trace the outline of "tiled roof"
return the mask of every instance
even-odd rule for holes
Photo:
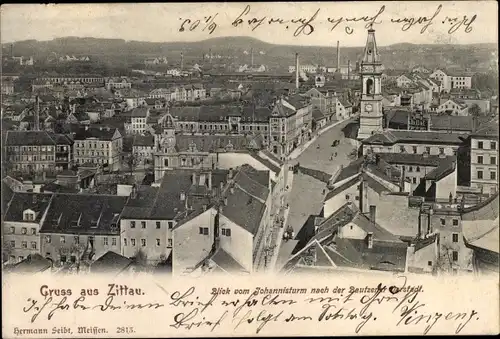
[[[6,142],[6,146],[30,146],[51,145],[55,145],[55,141],[51,137],[49,133],[45,131],[7,131]]]
[[[150,147],[154,146],[154,136],[152,135],[135,135],[133,139],[133,146],[150,146]]]
[[[85,140],[91,138],[95,138],[101,140],[109,141],[113,140],[113,137],[116,131],[116,128],[100,127],[80,127],[75,134],[74,139],[77,140]]]
[[[467,134],[461,133],[447,133],[428,131],[418,131],[388,130],[384,132],[375,134],[367,138],[362,141],[363,144],[377,144],[379,143],[392,145],[392,144],[404,142],[413,143],[425,143],[448,144],[462,144],[464,139],[467,138]]]
[[[52,261],[43,257],[39,254],[35,253],[36,254],[31,254],[26,258],[17,264],[13,267],[9,269],[10,272],[23,273],[27,274],[32,273],[37,273],[45,271],[51,269],[52,265]]]
[[[148,114],[148,108],[140,107],[139,108],[135,108],[131,111],[130,115],[131,117],[135,117],[139,118],[142,117],[146,118]]]
[[[407,245],[401,241],[394,235],[375,223],[369,220],[365,215],[361,214],[357,208],[351,204],[346,204],[336,213],[324,221],[319,227],[315,236],[310,240],[306,246],[291,258],[290,263],[307,264],[308,256],[314,252],[316,260],[308,265],[321,266],[331,266],[332,263],[337,266],[342,266],[355,268],[385,270],[402,271],[405,269]],[[338,236],[340,227],[344,227],[351,222],[361,228],[367,233],[373,233],[373,248],[368,248],[367,239],[354,239],[342,238]],[[320,258],[318,261],[318,254]]]
[[[195,143],[197,151],[208,152],[214,152],[218,150],[223,150],[231,144],[233,150],[245,150],[250,148],[250,144],[253,139],[257,142],[257,147],[260,148],[260,142],[257,138],[250,135],[192,135],[182,134],[176,136],[176,146],[179,151],[188,151],[191,143]]]
[[[459,131],[472,132],[474,128],[473,116],[459,116],[437,115],[431,115],[430,123],[430,130],[444,130]]]
[[[122,272],[134,262],[130,259],[112,251],[108,251],[92,263],[90,268],[93,273],[102,273],[111,274],[115,273],[116,274]]]
[[[468,245],[478,248],[484,249],[499,254],[499,242],[500,237],[499,228],[499,196],[498,192],[496,194],[482,203],[472,207],[463,210],[462,223],[464,237]]]
[[[86,194],[65,194],[55,193],[45,219],[41,227],[40,233],[85,234],[119,234],[119,217],[124,207],[128,197],[106,195]]]
[[[229,273],[234,272],[247,272],[234,258],[223,249],[219,247],[219,250],[218,248],[210,259],[218,266],[224,271]]]
[[[10,203],[4,217],[4,221],[23,222],[23,212],[28,209],[32,210],[36,213],[34,222],[40,222],[43,215],[48,206],[52,196],[51,194],[35,193],[29,193],[15,192],[10,201]]]
[[[494,137],[498,138],[499,134],[499,131],[498,120],[494,121],[492,121],[481,126],[476,132],[472,134],[472,136],[477,137]]]
[[[269,194],[268,185],[263,185],[259,182],[254,180],[248,175],[245,172],[245,170],[240,168],[234,177],[235,185],[253,197],[259,199],[263,203],[265,203]]]
[[[222,214],[236,224],[245,229],[253,235],[256,235],[265,210],[265,205],[255,198],[236,186],[234,187],[232,193],[229,189],[227,196],[227,205],[222,206]]]

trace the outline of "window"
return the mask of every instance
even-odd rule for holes
[[[15,248],[15,241],[10,241],[10,246],[13,248]]]
[[[345,197],[346,200],[349,200],[350,199],[350,195],[348,193]]]
[[[490,179],[492,180],[496,180],[496,172],[492,171],[490,173]]]
[[[50,236],[46,236],[45,239],[46,243],[51,243],[51,236],[49,235]]]
[[[136,240],[135,239],[131,239],[131,246],[136,246]]]
[[[116,238],[112,238],[112,246],[116,246],[117,244],[117,242]]]
[[[452,235],[452,239],[453,243],[458,243],[458,233],[453,233]]]
[[[409,165],[408,172],[413,172],[413,168],[414,167],[410,166]]]
[[[417,179],[418,178],[414,177],[412,179],[413,184],[416,184],[417,183]]]
[[[159,229],[161,228],[161,224],[158,220],[156,223],[156,228]]]
[[[359,199],[359,196],[355,196],[355,200],[358,201],[359,201],[360,197]]]
[[[493,150],[497,149],[496,148],[496,142],[492,142],[494,141],[490,142],[490,148]]]
[[[432,266],[432,261],[428,261],[428,266]]]
[[[442,226],[445,226],[446,224],[446,219],[442,218],[440,220]]]
[[[483,149],[483,142],[481,141],[478,142],[478,147],[479,149]]]
[[[131,221],[130,224],[130,228],[135,228],[135,221]]]
[[[207,227],[199,227],[199,234],[207,235],[209,234],[208,229]]]
[[[145,221],[141,221],[141,226],[143,229],[146,228],[146,222]]]
[[[65,243],[65,236],[61,236],[60,239],[60,243]]]
[[[230,237],[231,235],[231,229],[228,229],[222,228],[222,235],[224,235]]]
[[[415,153],[416,155],[417,151],[417,147],[415,146],[411,147],[413,148],[413,153]]]
[[[67,259],[66,255],[61,255],[60,258],[61,263],[65,263],[67,260]]]
[[[457,251],[453,251],[452,254],[452,260],[454,261],[458,261],[458,253]]]
[[[478,170],[477,173],[477,179],[483,179],[483,172],[482,170]]]
[[[439,153],[442,154],[444,154],[444,148],[440,147],[439,149]]]
[[[490,164],[492,165],[496,165],[496,158],[495,156],[491,156],[490,159]]]
[[[108,238],[106,237],[104,238],[103,239],[103,244],[104,246],[108,246]]]
[[[26,233],[27,235],[27,228],[23,227],[21,230],[21,234],[25,235]]]
[[[74,236],[74,244],[79,244],[80,243],[79,238],[79,236]]]
[[[146,239],[141,239],[141,246],[144,247],[146,246]]]
[[[400,146],[400,152],[403,153],[405,152],[405,147],[404,146]]]
[[[127,240],[128,239],[124,238],[124,246],[127,246]]]
[[[430,155],[431,149],[430,147],[426,147],[425,150],[425,151],[428,155],[429,153]]]
[[[459,224],[459,223],[458,219],[453,219],[452,224],[453,222],[453,226],[458,226]]]
[[[27,241],[22,241],[22,248],[26,249],[27,247]]]
[[[173,223],[174,222],[170,221],[168,223],[168,228],[171,229],[173,228]]]
[[[478,156],[477,159],[477,163],[479,164],[483,164],[483,156]]]
[[[37,244],[36,241],[32,241],[31,244],[31,249],[36,249],[37,248]]]
[[[31,235],[36,235],[36,228],[31,228]]]
[[[15,227],[10,227],[10,233],[13,234],[15,233]]]

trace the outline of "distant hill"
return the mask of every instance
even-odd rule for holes
[[[128,41],[121,39],[105,39],[86,37],[70,37],[58,38],[48,41],[26,40],[13,43],[12,50],[14,55],[33,55],[36,60],[45,60],[50,56],[72,55],[79,56],[85,55],[104,60],[108,63],[117,62],[141,62],[146,56],[165,56],[171,61],[180,60],[180,53],[184,52],[185,61],[200,60],[211,50],[212,54],[230,58],[223,59],[239,64],[250,63],[250,55],[243,53],[254,49],[254,63],[267,65],[272,67],[293,65],[295,53],[299,53],[301,63],[312,63],[333,66],[336,61],[336,46],[328,47],[295,46],[270,44],[251,37],[228,37],[214,38],[196,42],[167,42],[163,43],[136,41]],[[496,44],[454,45],[425,45],[406,43],[379,47],[383,63],[386,68],[403,69],[419,65],[431,68],[442,67],[462,69],[469,68],[487,68],[498,58],[498,49]],[[346,65],[348,59],[354,65],[362,53],[363,47],[341,47],[341,63]],[[11,54],[11,44],[2,44],[3,56]]]

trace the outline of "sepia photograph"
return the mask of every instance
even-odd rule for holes
[[[2,335],[7,338],[71,338],[216,336],[480,334],[499,334],[499,143],[498,6],[494,1],[355,2],[11,4],[1,6],[1,66]]]

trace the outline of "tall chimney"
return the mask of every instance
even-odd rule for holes
[[[183,69],[183,52],[181,52],[181,62],[180,67],[182,71]]]
[[[299,56],[297,52],[295,55],[296,77],[295,81],[296,85],[296,88],[298,91],[299,87]]]
[[[370,221],[374,224],[376,223],[376,206],[374,205],[370,205],[369,208],[370,217]]]
[[[367,237],[367,247],[370,249],[374,248],[373,247],[373,232],[368,232]]]
[[[340,70],[340,48],[339,41],[337,41],[337,66],[336,64],[337,72],[341,71]]]
[[[37,132],[38,131],[40,130],[39,125],[39,114],[40,108],[39,101],[39,97],[37,94],[36,99],[36,105],[35,114],[34,121],[35,119],[34,128]]]

